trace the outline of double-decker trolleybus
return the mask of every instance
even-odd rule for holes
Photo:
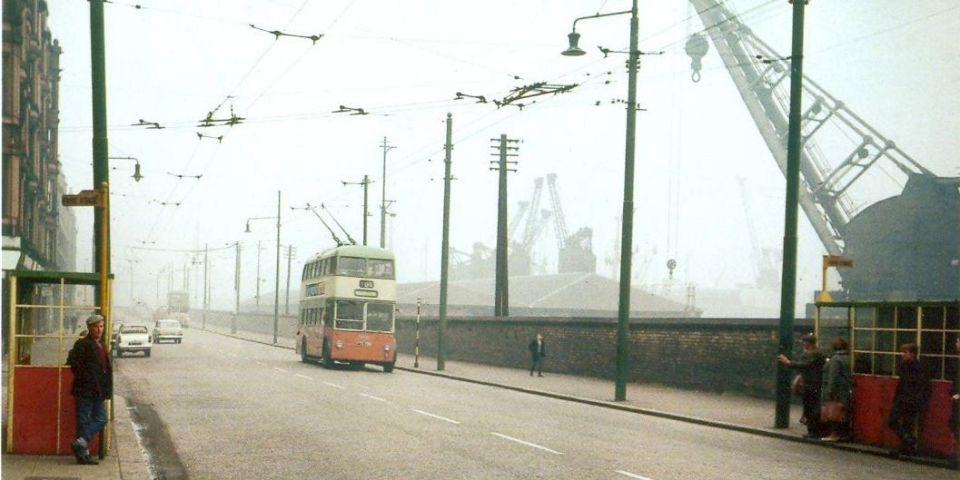
[[[396,361],[395,318],[396,293],[395,256],[388,250],[368,246],[342,245],[316,255],[306,262],[302,276],[299,325],[296,340],[296,351],[304,362],[321,360],[327,369],[337,362],[346,362],[354,365],[373,364],[381,365],[386,373],[392,372]]]

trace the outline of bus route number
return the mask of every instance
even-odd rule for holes
[[[359,283],[359,287],[363,289],[373,289],[374,287],[374,282],[370,280],[360,280]]]

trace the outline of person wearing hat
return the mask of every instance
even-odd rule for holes
[[[798,370],[802,378],[803,386],[801,394],[803,405],[803,416],[806,420],[807,433],[805,438],[821,439],[820,412],[820,399],[822,382],[823,368],[826,360],[824,355],[817,347],[816,337],[811,334],[806,334],[801,339],[803,351],[797,360],[791,360],[783,354],[778,355],[777,360],[789,368]]]
[[[109,357],[101,340],[104,332],[104,317],[94,314],[86,319],[87,335],[77,340],[69,353],[67,361],[74,375],[71,391],[76,403],[76,436],[71,447],[79,464],[96,465],[98,462],[90,456],[89,449],[93,436],[103,428],[107,420],[103,401],[112,396],[112,368]]]

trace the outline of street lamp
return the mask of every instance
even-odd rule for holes
[[[621,253],[617,339],[615,394],[615,401],[626,401],[626,381],[629,370],[629,324],[631,281],[633,214],[633,198],[636,116],[636,87],[638,59],[640,52],[638,48],[638,13],[637,0],[632,1],[632,10],[593,15],[574,19],[572,32],[568,36],[569,47],[561,54],[565,56],[581,56],[586,53],[578,46],[580,36],[576,31],[576,24],[580,20],[627,14],[631,14],[630,27],[630,41],[628,67],[628,87],[623,207],[622,214]]]
[[[273,344],[277,344],[278,328],[279,298],[280,253],[281,247],[280,241],[281,223],[281,192],[278,190],[277,215],[270,217],[252,217],[247,219],[245,233],[250,233],[250,222],[253,221],[267,219],[276,219],[276,263],[275,286],[274,317],[273,315]]]
[[[122,157],[118,156],[113,157],[108,157],[108,159],[127,160],[135,162],[135,169],[133,175],[131,176],[137,183],[144,177],[141,173],[139,161],[137,158],[130,156],[124,156]]]

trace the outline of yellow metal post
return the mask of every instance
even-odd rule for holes
[[[16,370],[16,363],[18,356],[16,345],[16,337],[17,331],[16,327],[17,285],[17,279],[16,275],[11,275],[8,301],[10,309],[9,322],[10,320],[10,329],[8,355],[8,371],[7,404],[7,440],[6,451],[10,454],[13,450],[13,416],[15,392],[14,391],[14,378]]]
[[[111,312],[111,286],[109,278],[110,253],[109,249],[110,243],[109,221],[110,217],[109,198],[109,187],[107,182],[102,182],[98,191],[99,196],[96,208],[102,209],[101,234],[100,257],[100,313],[104,318],[104,335],[102,339],[109,363],[111,360],[112,317]],[[111,434],[111,428],[113,417],[112,397],[105,400],[105,411],[109,413],[109,423],[103,428],[100,446],[100,458],[108,453]]]

